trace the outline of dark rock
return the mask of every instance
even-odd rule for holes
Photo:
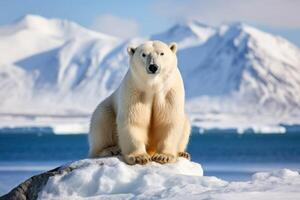
[[[53,176],[61,174],[65,172],[69,173],[70,172],[74,170],[76,168],[70,167],[58,167],[56,168],[41,174],[33,176],[13,189],[8,193],[0,198],[0,200],[33,200],[37,199],[39,193],[43,188],[46,184],[49,178]]]

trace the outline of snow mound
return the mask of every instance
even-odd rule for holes
[[[170,185],[177,185],[177,187],[185,186],[185,184],[189,182],[193,183],[193,179],[189,177],[199,177],[203,175],[203,171],[200,164],[192,163],[185,159],[181,159],[175,164],[162,165],[155,163],[150,163],[147,167],[139,165],[130,166],[121,161],[117,158],[92,159],[78,161],[69,165],[77,169],[68,174],[64,174],[60,176],[56,176],[50,179],[40,195],[40,199],[51,199],[56,198],[61,199],[91,197],[106,197],[107,195],[111,195],[116,198],[125,198],[135,196],[144,197],[144,198],[152,196],[161,197],[163,191],[168,192]]]
[[[69,165],[77,169],[71,172],[56,176],[49,179],[46,185],[39,195],[39,199],[137,199],[235,199],[296,199],[300,194],[300,176],[298,172],[285,169],[272,172],[262,172],[254,174],[250,181],[242,182],[229,182],[213,177],[209,177],[203,176],[203,171],[201,165],[182,158],[179,159],[177,163],[164,165],[154,163],[144,166],[138,165],[130,166],[121,161],[117,158],[101,158],[99,159],[88,159],[75,162]]]

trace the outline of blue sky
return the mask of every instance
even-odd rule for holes
[[[241,21],[248,23],[271,33],[283,36],[300,47],[300,1],[296,0],[254,0],[250,1],[244,0],[187,0],[183,1],[177,0],[152,0],[134,0],[130,1],[112,0],[108,1],[100,0],[0,0],[0,25],[7,24],[27,14],[35,14],[50,18],[60,18],[74,21],[86,27],[99,31],[118,36],[128,37],[132,37],[137,35],[144,36],[160,32],[167,29],[175,23],[184,20],[195,19],[203,23],[211,25],[218,25],[222,23]]]

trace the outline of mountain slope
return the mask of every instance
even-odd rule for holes
[[[15,22],[9,25],[0,28],[0,43],[1,51],[8,53],[0,55],[0,64],[14,62],[25,58],[31,55],[52,49],[56,47],[60,46],[67,41],[75,38],[88,39],[92,38],[105,41],[113,41],[118,39],[101,33],[94,32],[82,27],[75,23],[66,20],[54,19],[47,19],[39,16],[33,15],[26,15],[26,16]],[[11,44],[16,44],[17,42],[18,48],[14,48]]]
[[[160,40],[166,42],[166,43],[177,42],[179,46],[179,48],[185,48],[199,44],[204,43],[209,37],[215,33],[216,29],[212,27],[202,24],[196,21],[188,21],[186,22],[178,23],[166,31],[162,33],[153,35],[150,39],[153,40]]]

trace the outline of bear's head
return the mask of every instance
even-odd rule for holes
[[[160,41],[148,41],[143,44],[135,48],[131,47],[127,47],[127,51],[130,57],[130,69],[133,74],[133,76],[140,80],[145,82],[154,81],[160,79],[165,80],[177,66],[177,57],[176,55],[177,47],[176,43],[172,43],[168,45]]]

